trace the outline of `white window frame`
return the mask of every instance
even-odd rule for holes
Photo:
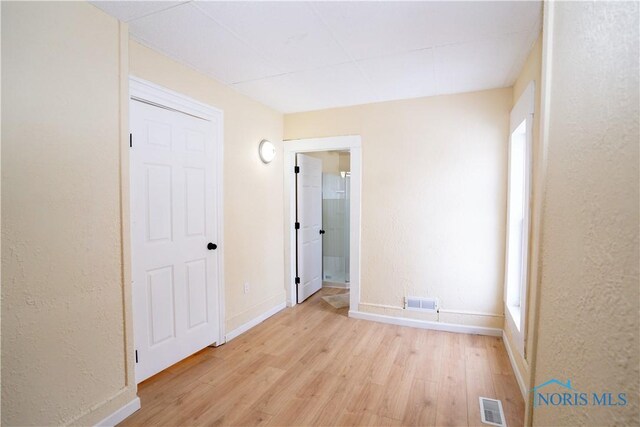
[[[506,231],[504,284],[505,319],[514,339],[517,349],[521,356],[526,356],[524,351],[527,326],[526,319],[530,256],[529,241],[531,226],[532,154],[533,130],[533,122],[535,103],[535,82],[531,81],[525,89],[516,103],[510,114],[510,122],[508,156],[507,216]],[[525,186],[522,250],[523,257],[522,264],[522,279],[519,291],[519,308],[510,304],[508,280],[509,261],[510,219],[511,161],[512,138],[513,132],[525,121],[525,132],[526,138],[525,145],[525,167],[524,188]]]

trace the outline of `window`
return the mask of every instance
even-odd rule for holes
[[[531,162],[532,128],[534,100],[534,87],[532,82],[525,90],[511,112],[511,133],[509,141],[507,232],[505,270],[505,293],[506,317],[520,353],[524,356],[524,344],[528,277],[530,214]]]

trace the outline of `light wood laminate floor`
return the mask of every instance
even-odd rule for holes
[[[302,304],[286,309],[221,347],[205,349],[140,384],[138,391],[143,407],[120,425],[244,425],[304,426],[309,425],[422,425],[481,425],[478,396],[502,399],[508,426],[514,427],[523,425],[524,404],[505,350],[501,338],[417,329],[347,318],[347,309],[335,309],[321,299],[322,295],[341,293],[345,290],[325,288]]]

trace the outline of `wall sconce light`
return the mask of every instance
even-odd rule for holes
[[[274,144],[269,141],[265,139],[260,142],[259,147],[259,156],[262,162],[266,164],[270,163],[274,159],[276,154],[276,150]]]

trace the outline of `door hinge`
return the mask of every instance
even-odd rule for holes
[[[132,147],[132,133],[130,133],[130,147]]]
[[[299,222],[295,222],[295,228],[296,230],[300,229],[300,224]]]
[[[300,168],[299,166],[295,166],[294,169],[294,173],[296,173],[296,174],[300,172]]]
[[[139,351],[135,350],[135,363],[138,363],[138,352]]]
[[[300,279],[301,278],[297,277],[295,279],[295,284],[300,284]]]

